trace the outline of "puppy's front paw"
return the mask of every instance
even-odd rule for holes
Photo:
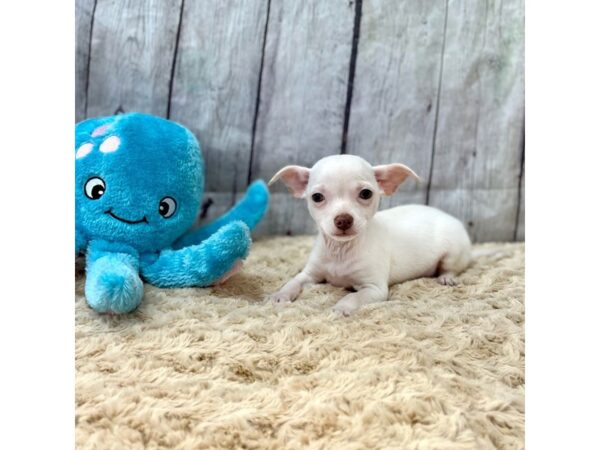
[[[358,305],[359,306],[355,300],[351,298],[344,298],[337,303],[333,308],[333,312],[339,313],[345,316],[348,316],[358,309]]]
[[[286,303],[290,303],[295,299],[290,294],[284,291],[279,291],[277,292],[266,296],[265,301],[268,302],[282,304]]]

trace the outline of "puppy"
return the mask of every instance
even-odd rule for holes
[[[471,258],[471,241],[462,223],[455,218],[435,208],[421,205],[401,206],[378,212],[381,195],[392,195],[408,177],[419,178],[410,168],[401,164],[373,166],[360,157],[349,155],[337,155],[322,158],[311,169],[299,166],[286,166],[274,175],[269,185],[281,179],[296,198],[307,198],[309,213],[318,225],[319,233],[308,261],[303,270],[268,299],[279,303],[295,301],[304,286],[325,281],[335,286],[355,289],[334,305],[334,311],[347,315],[364,305],[387,300],[390,285],[417,278],[437,275],[439,283],[452,286],[456,284],[456,277],[469,265]]]

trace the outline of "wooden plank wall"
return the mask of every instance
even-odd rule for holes
[[[325,155],[344,153],[360,155],[375,164],[402,162],[409,165],[422,177],[422,183],[408,182],[396,195],[383,201],[382,208],[405,203],[427,203],[459,216],[475,241],[524,240],[524,0],[422,0],[417,2],[408,0],[252,0],[76,0],[76,120],[123,111],[140,111],[168,117],[189,127],[200,139],[207,164],[206,197],[213,201],[206,214],[208,220],[226,211],[242,195],[248,183],[257,178],[269,179],[283,164],[311,165]],[[255,234],[301,234],[315,231],[303,202],[290,197],[282,186],[273,186],[271,209]]]
[[[90,42],[92,27],[92,21],[96,0],[76,0],[76,34],[75,83],[76,104],[75,107],[76,121],[80,121],[86,118],[88,77],[89,69],[89,61]]]
[[[518,217],[524,112],[523,99],[523,0],[501,1],[487,1],[455,0],[448,3],[442,75],[440,87],[438,124],[434,144],[432,171],[429,178],[429,204],[445,209],[468,225],[472,237],[477,241],[500,240],[513,240]]]
[[[264,33],[267,17],[267,2],[237,0],[227,1],[184,1],[180,33],[175,62],[171,97],[169,104],[169,118],[184,124],[201,138],[207,170],[206,177],[205,196],[214,202],[208,210],[210,217],[215,217],[230,208],[239,194],[246,190],[251,161],[252,125],[254,121],[261,66]]]
[[[444,37],[445,3],[438,0],[373,0],[363,2],[360,36],[347,143],[347,152],[381,164],[400,162],[409,165],[424,181],[420,183],[410,180],[392,197],[383,200],[382,208],[409,203],[426,203],[427,178],[430,171],[436,123],[436,114]]]
[[[266,36],[263,72],[252,159],[251,178],[262,178],[268,181],[278,169],[289,164],[311,165],[322,157],[339,152],[344,123],[349,66],[352,50],[352,33],[354,21],[354,8],[345,1],[325,2],[321,0],[283,0],[271,2],[270,18]],[[314,223],[308,214],[302,201],[293,199],[280,183],[274,186],[270,210],[261,226],[259,232],[281,234],[295,234],[314,231]]]

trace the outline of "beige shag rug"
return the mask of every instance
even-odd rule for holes
[[[279,238],[256,242],[242,272],[219,288],[163,290],[147,285],[145,299],[137,312],[125,317],[100,316],[88,308],[83,297],[84,276],[76,278],[76,443],[81,449],[131,449],[154,448],[200,449],[441,449],[523,449],[524,445],[524,244],[489,244],[485,247],[504,249],[507,255],[498,260],[480,259],[460,277],[460,287],[442,287],[433,279],[421,279],[392,287],[389,302],[370,305],[349,318],[338,317],[329,311],[345,290],[321,284],[305,291],[297,302],[285,307],[262,303],[263,294],[272,292],[302,268],[311,248],[312,237]]]

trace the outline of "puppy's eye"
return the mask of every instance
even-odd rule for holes
[[[312,200],[316,203],[319,203],[323,201],[324,199],[324,198],[323,194],[319,193],[315,193],[311,195]]]
[[[159,206],[159,213],[162,217],[167,218],[172,217],[176,210],[177,206],[176,202],[173,198],[169,197],[165,197],[160,201]]]
[[[360,191],[359,196],[361,199],[366,200],[370,199],[372,197],[373,193],[371,190],[367,189],[364,189]]]
[[[106,186],[105,181],[98,177],[93,177],[88,180],[85,185],[84,190],[85,194],[88,198],[92,200],[96,200],[100,198],[105,192]]]

